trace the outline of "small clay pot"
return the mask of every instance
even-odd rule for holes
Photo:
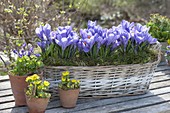
[[[60,89],[59,87],[58,92],[59,90],[59,96],[61,105],[65,108],[74,108],[76,105],[78,97],[80,90],[80,89],[66,90]]]
[[[19,106],[28,105],[26,104],[25,91],[28,85],[25,80],[26,80],[27,76],[17,76],[9,75],[10,82],[12,90],[15,100],[15,106]]]
[[[49,100],[49,98],[38,98],[26,97],[27,104],[29,111],[29,113],[45,113],[45,111],[47,107]]]

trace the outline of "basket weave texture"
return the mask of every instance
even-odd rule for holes
[[[158,56],[156,61],[143,64],[120,65],[116,66],[112,65],[106,66],[55,66],[46,66],[44,69],[44,76],[46,80],[50,81],[51,85],[51,91],[56,94],[57,90],[58,83],[60,82],[61,78],[61,73],[66,70],[70,71],[70,75],[72,79],[73,78],[80,80],[80,92],[79,96],[86,97],[86,96],[113,97],[117,96],[134,95],[146,93],[149,89],[149,85],[153,77],[153,74],[157,66],[160,61],[161,54],[160,49],[161,51],[161,47],[160,43],[159,42],[151,48],[158,51]]]

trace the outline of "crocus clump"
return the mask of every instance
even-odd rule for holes
[[[29,48],[28,45],[25,43],[23,43],[20,49],[15,49],[13,50],[14,54],[18,55],[18,57],[23,58],[21,57],[28,56],[29,57],[33,55],[37,57],[40,57],[40,54],[36,54],[34,53],[34,49],[30,44]]]
[[[58,27],[56,31],[51,31],[51,26],[48,24],[44,25],[46,26],[40,26],[40,27],[36,29],[36,33],[40,40],[40,42],[37,42],[38,46],[41,48],[43,55],[42,53],[42,58],[43,56],[44,60],[48,57],[49,57],[54,60],[56,60],[52,58],[58,58],[67,59],[71,57],[75,54],[76,48],[77,43],[79,39],[78,35],[73,31],[71,26],[59,27]],[[52,60],[51,62],[53,62]]]
[[[103,28],[99,25],[96,24],[96,21],[88,21],[87,28],[85,29],[80,29],[80,35],[73,31],[71,26],[60,27],[55,31],[51,31],[51,27],[47,24],[36,29],[37,36],[42,40],[38,44],[42,50],[42,56],[45,56],[44,59],[54,59],[50,62],[55,62],[51,65],[62,65],[63,64],[54,64],[60,60],[64,60],[71,59],[72,62],[71,65],[105,65],[118,64],[122,64],[139,63],[144,63],[154,59],[155,53],[149,49],[153,44],[157,43],[157,39],[152,37],[149,33],[149,28],[138,23],[131,23],[127,21],[123,20],[118,26],[114,26],[109,29]],[[67,61],[67,63],[63,65],[69,65]],[[42,43],[45,44],[42,47]],[[46,29],[48,25],[48,29]],[[52,64],[48,64],[46,65],[50,65]]]

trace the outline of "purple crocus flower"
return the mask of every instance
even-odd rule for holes
[[[128,44],[128,42],[130,39],[130,34],[126,32],[122,33],[120,36],[120,40],[124,47],[124,49],[125,51]]]
[[[124,19],[118,27],[121,29],[121,28],[126,31],[130,33],[130,32],[134,26],[134,23],[133,22],[131,23],[125,20]]]
[[[143,32],[148,33],[149,31],[149,27],[148,29],[146,25],[144,26],[143,26],[139,23],[138,22],[134,28],[134,30],[137,30],[139,32]]]
[[[80,29],[80,34],[83,39],[90,38],[93,36],[90,30],[86,29]]]
[[[92,28],[93,29],[96,25],[96,21],[94,21],[94,22],[89,20],[87,25],[88,29]]]
[[[149,33],[147,34],[145,34],[145,42],[146,40],[149,44],[153,44],[157,43],[157,39],[152,37]]]
[[[166,47],[168,48],[166,49],[170,49],[170,45]]]
[[[145,27],[147,26],[143,26],[140,24],[136,24],[136,25],[133,30],[134,39],[137,45],[139,45],[143,42],[148,42],[149,44],[153,44],[157,42],[157,39],[152,37],[149,33],[149,28]]]
[[[38,29],[37,27],[35,31],[37,35],[37,36],[41,39],[41,41],[48,41],[46,40],[51,41],[50,37],[51,27],[49,24],[44,25],[46,26],[40,26]]]
[[[32,46],[29,50],[27,55],[29,56],[33,53],[34,49]]]
[[[88,43],[83,40],[81,38],[78,42],[78,45],[77,43],[79,51],[89,52],[90,50],[90,46],[87,44]]]
[[[95,43],[94,36],[92,36],[92,37],[88,39],[89,38],[84,39],[80,39],[78,43],[78,46],[79,50],[86,52],[89,52]]]
[[[14,54],[18,54],[18,52],[15,48],[13,51]]]
[[[139,45],[143,42],[145,41],[144,35],[141,33],[135,33],[134,35],[134,39],[137,45]]]
[[[112,50],[113,50],[119,46],[120,46],[121,42],[117,40],[116,40],[111,49]]]
[[[106,34],[106,45],[109,46],[110,44],[114,44],[116,40],[118,40],[120,37],[119,32],[117,32],[117,29],[113,28],[115,29],[109,29]]]
[[[24,48],[25,48],[27,44],[25,43],[23,43],[21,47]]]
[[[66,26],[64,27],[58,27],[57,31],[54,33],[53,32],[54,41],[57,45],[61,46],[63,51],[69,46],[71,45],[75,47],[77,44],[79,38],[77,34],[73,31],[72,32],[72,27],[70,26]]]
[[[47,45],[47,42],[45,41],[40,41],[42,42],[37,42],[37,44],[42,50],[42,52],[45,52],[45,49]]]
[[[37,57],[40,57],[42,55],[38,54],[33,54]]]

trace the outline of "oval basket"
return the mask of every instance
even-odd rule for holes
[[[50,87],[51,92],[56,94],[57,92],[57,86],[61,79],[61,73],[66,70],[70,71],[70,75],[72,79],[73,78],[80,80],[80,92],[79,96],[86,97],[92,96],[95,97],[95,96],[100,97],[113,97],[117,96],[134,95],[146,93],[149,89],[149,85],[153,77],[153,74],[157,66],[160,61],[161,54],[160,49],[161,51],[161,47],[160,43],[159,42],[151,48],[158,51],[158,56],[156,61],[143,64],[123,65],[116,66],[112,65],[106,66],[55,66],[46,66],[44,69],[44,76],[46,80],[50,81],[51,85],[51,89]]]

